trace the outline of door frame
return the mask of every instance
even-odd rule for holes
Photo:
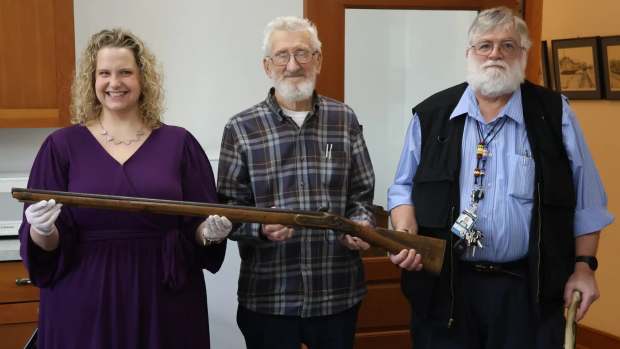
[[[385,9],[450,10],[478,10],[498,6],[505,6],[523,14],[530,31],[530,36],[533,44],[529,53],[526,77],[533,82],[537,82],[540,69],[540,44],[542,13],[542,0],[304,0],[303,6],[304,16],[309,19],[317,26],[323,46],[322,51],[323,60],[321,73],[316,88],[319,93],[344,102],[345,26],[345,9]]]

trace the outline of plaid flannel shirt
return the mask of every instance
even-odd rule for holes
[[[371,208],[374,190],[374,171],[355,113],[346,104],[318,95],[313,95],[313,108],[301,128],[289,117],[285,116],[275,99],[273,87],[266,100],[232,117],[224,129],[218,168],[218,192],[222,203],[241,205],[312,211],[325,210],[357,220],[366,220],[375,223]],[[267,239],[260,233],[260,224],[240,224],[231,234],[231,239],[237,240],[242,261],[238,289],[239,304],[250,310],[267,314],[309,317],[334,314],[349,309],[361,301],[366,292],[363,267],[359,252],[350,250],[340,243],[341,233],[328,230],[297,228],[291,239],[275,242]]]

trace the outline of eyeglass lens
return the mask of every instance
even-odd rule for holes
[[[499,51],[504,55],[510,56],[515,54],[520,46],[516,42],[512,40],[507,40],[509,41],[504,41],[497,43],[490,41],[484,41],[477,43],[472,46],[477,54],[484,55],[489,55],[497,45],[499,47]]]
[[[313,57],[315,53],[311,53],[310,51],[304,50],[297,50],[292,54],[288,52],[282,52],[278,53],[271,57],[274,64],[279,65],[287,65],[290,60],[292,55],[298,63],[303,64],[310,62]]]

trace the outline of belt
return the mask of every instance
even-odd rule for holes
[[[521,277],[525,277],[528,268],[528,264],[527,257],[519,260],[508,262],[503,263],[499,263],[484,261],[465,261],[461,260],[460,265],[465,268],[473,271],[482,273],[499,274],[505,274],[513,276]]]

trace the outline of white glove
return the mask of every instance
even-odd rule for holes
[[[25,212],[26,221],[31,224],[31,226],[35,228],[34,231],[39,234],[45,236],[51,235],[54,229],[54,224],[61,211],[62,203],[56,203],[54,199],[48,200],[50,201],[43,200],[35,204],[30,205]]]
[[[232,224],[229,219],[224,216],[210,215],[205,221],[201,233],[204,239],[204,244],[207,245],[214,242],[219,242],[227,237],[232,229]]]

